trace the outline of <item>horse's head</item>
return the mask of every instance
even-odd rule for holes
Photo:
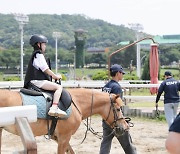
[[[121,98],[120,99],[119,95],[112,94],[108,95],[110,96],[110,107],[108,115],[106,119],[105,119],[108,124],[112,127],[115,135],[117,136],[121,136],[125,131],[129,130],[129,126],[124,117],[123,116],[121,109],[121,107],[123,104]]]

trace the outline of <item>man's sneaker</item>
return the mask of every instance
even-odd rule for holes
[[[58,117],[63,117],[67,115],[66,112],[65,112],[61,110],[57,107],[56,106],[52,106],[49,111],[48,114],[48,115]]]

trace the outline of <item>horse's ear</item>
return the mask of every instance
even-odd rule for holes
[[[123,106],[123,102],[122,99],[121,99],[119,94],[118,94],[115,96],[116,102],[119,106]]]
[[[117,94],[115,97],[116,100],[119,96],[120,98],[120,94]]]

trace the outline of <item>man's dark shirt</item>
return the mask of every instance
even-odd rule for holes
[[[165,104],[170,103],[179,103],[180,101],[179,93],[180,89],[180,82],[175,80],[173,77],[170,77],[168,78],[162,82],[158,90],[158,94],[156,98],[156,103],[158,102],[160,97],[164,90],[164,102]]]
[[[176,118],[172,124],[169,129],[170,132],[175,132],[180,133],[180,113],[179,113]]]
[[[113,93],[116,94],[120,94],[121,99],[122,97],[122,93],[123,93],[122,89],[120,85],[117,81],[113,80],[109,81],[102,89],[103,92]]]

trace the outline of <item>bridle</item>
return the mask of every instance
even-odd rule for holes
[[[114,117],[114,121],[110,124],[109,124],[112,128],[114,124],[116,125],[119,120],[126,119],[123,117],[118,117],[118,114],[116,114],[122,110],[119,108],[117,109],[114,104],[116,103],[114,101],[113,103],[112,96],[113,95],[109,94],[110,100],[111,105],[109,110],[108,115],[105,121],[107,121],[108,120],[110,115],[111,109],[113,110]]]
[[[115,102],[113,101],[112,96],[113,95],[109,94],[110,99],[110,103],[111,103],[107,118],[105,120],[106,123],[113,129],[112,134],[113,132],[116,136],[120,136],[124,134],[124,132],[128,130],[129,129],[124,129],[123,126],[118,124],[118,121],[123,120],[127,121],[125,120],[127,120],[124,116],[123,118],[123,114],[120,118],[118,115],[120,115],[117,113],[121,112],[121,109],[120,108],[116,108],[115,106]],[[112,109],[114,116],[114,121],[110,124],[108,124],[107,120],[108,120],[110,115],[111,109]]]
[[[111,104],[109,110],[108,115],[105,121],[112,129],[112,131],[109,135],[105,136],[104,137],[107,137],[113,134],[118,137],[119,136],[123,135],[127,130],[128,129],[124,129],[122,125],[118,125],[118,123],[116,123],[120,120],[125,120],[125,121],[129,120],[129,119],[122,117],[124,116],[120,117],[118,116],[118,112],[121,112],[121,110],[119,107],[118,110],[115,106],[115,103],[112,98],[112,96],[113,95],[109,94],[110,102]],[[81,143],[82,144],[86,138],[87,134],[88,130],[89,131],[94,134],[94,135],[100,139],[103,138],[97,133],[101,133],[99,132],[95,132],[93,128],[91,126],[91,116],[90,117],[90,121],[87,117],[86,125],[85,123],[83,124],[87,127],[84,138]],[[114,117],[114,121],[110,124],[106,121],[108,120],[110,115],[111,109],[113,110]],[[93,92],[92,90],[92,95],[91,106],[90,115],[92,115],[93,110],[93,106],[94,98]]]

